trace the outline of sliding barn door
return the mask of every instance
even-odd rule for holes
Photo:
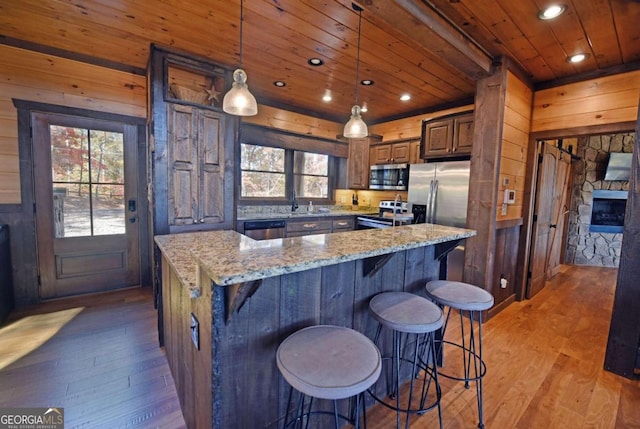
[[[541,141],[538,156],[539,164],[536,185],[536,193],[534,209],[534,217],[531,246],[527,290],[526,297],[530,298],[539,292],[544,286],[547,276],[549,248],[552,239],[551,230],[553,229],[552,224],[554,200],[557,172],[557,167],[560,151],[552,144]]]

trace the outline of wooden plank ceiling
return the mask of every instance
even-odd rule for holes
[[[369,108],[364,117],[367,122],[373,123],[419,113],[434,107],[467,100],[474,95],[476,79],[483,76],[493,60],[503,55],[510,57],[534,82],[545,82],[615,68],[637,68],[640,60],[640,3],[636,0],[563,0],[568,10],[556,20],[544,21],[537,18],[539,9],[549,3],[544,0],[363,0],[360,79],[372,79],[374,86],[359,86],[359,100]],[[233,70],[239,61],[239,0],[18,0],[0,0],[0,42],[32,48],[63,50],[140,69],[146,68],[151,42],[206,57]],[[347,119],[355,97],[358,16],[350,0],[244,0],[243,64],[248,74],[250,88],[260,103],[289,109],[341,122]],[[578,65],[567,63],[566,56],[580,52],[590,54],[586,61]],[[324,60],[322,67],[312,67],[306,62],[313,57]],[[398,99],[404,93],[411,94],[411,100],[404,102]],[[273,85],[276,80],[287,82],[283,89]],[[332,96],[332,102],[321,101],[326,92]]]

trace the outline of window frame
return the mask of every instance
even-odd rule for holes
[[[334,200],[333,196],[336,182],[337,164],[336,157],[325,153],[305,149],[300,147],[296,148],[286,147],[278,145],[241,140],[240,138],[238,146],[238,171],[237,188],[238,202],[253,205],[287,205],[292,203],[292,195],[294,188],[294,152],[301,152],[325,155],[328,157],[328,164],[327,181],[328,185],[327,194],[327,198],[312,198],[300,196],[296,191],[296,201],[299,206],[307,204],[311,201],[315,204],[328,205],[334,204]],[[248,197],[242,196],[242,170],[241,144],[247,144],[251,145],[281,149],[285,151],[285,164],[284,168],[285,180],[285,197]]]

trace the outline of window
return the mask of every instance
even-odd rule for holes
[[[278,197],[283,198],[286,196],[285,155],[285,149],[267,147],[248,144],[241,144],[241,197],[256,197],[271,198]]]
[[[328,198],[328,167],[329,159],[328,155],[317,154],[299,151],[294,151],[294,182],[297,195],[304,198]]]
[[[241,143],[241,198],[265,200],[269,199],[286,200],[295,191],[296,197],[304,199],[328,199],[331,192],[331,187],[329,178],[331,166],[331,157],[327,155],[296,150],[271,147]]]

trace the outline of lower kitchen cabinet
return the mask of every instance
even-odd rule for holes
[[[348,231],[355,229],[355,216],[343,216],[341,217],[336,217],[308,218],[296,220],[288,220],[286,228],[286,237],[294,237],[315,234],[321,234]]]
[[[355,228],[355,217],[351,216],[348,217],[340,218],[332,220],[332,232],[340,232],[354,230]]]
[[[313,234],[317,234],[330,233],[332,230],[332,219],[319,219],[307,218],[307,219],[291,221],[291,220],[287,221],[286,232],[286,237],[292,237],[303,236]]]

